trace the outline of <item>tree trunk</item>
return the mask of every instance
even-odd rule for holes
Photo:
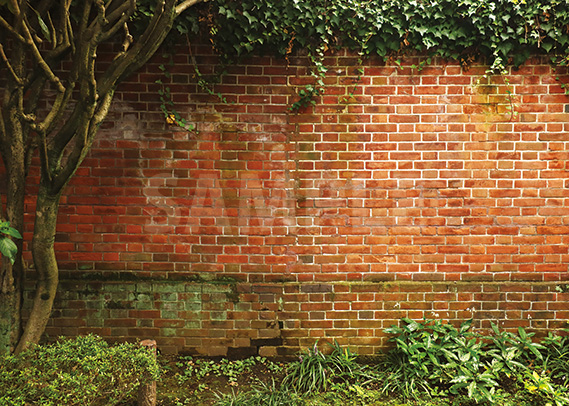
[[[22,241],[15,240],[18,250],[17,256],[13,265],[8,258],[2,257],[0,264],[0,353],[13,352],[20,336],[21,330],[22,283],[23,275],[22,252]],[[24,203],[24,193],[23,188],[9,188],[6,217],[12,226],[21,232],[22,228]]]
[[[2,157],[6,172],[6,208],[5,213],[0,213],[1,218],[4,214],[7,221],[23,235],[25,184],[26,177],[25,156],[21,124],[15,118],[15,109],[10,109],[4,119],[4,123],[12,135],[2,147]],[[21,308],[22,302],[23,268],[22,253],[23,241],[15,239],[18,250],[14,264],[11,264],[7,258],[3,258],[0,262],[0,354],[13,351],[18,343],[21,331]]]
[[[54,247],[58,210],[61,193],[51,194],[46,186],[42,184],[39,189],[36,207],[36,214],[32,244],[32,253],[37,279],[36,290],[30,315],[19,343],[16,349],[16,353],[23,351],[32,344],[39,342],[50,317],[58,284],[58,267],[55,255]]]
[[[21,296],[20,284],[17,278],[13,278],[14,267],[7,258],[3,258],[1,266],[3,275],[2,286],[0,293],[0,354],[13,352],[19,337],[20,331],[20,324]]]

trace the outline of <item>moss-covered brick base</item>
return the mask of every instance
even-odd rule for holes
[[[314,343],[336,340],[362,354],[375,354],[389,343],[384,330],[403,317],[441,319],[456,323],[472,318],[474,329],[487,329],[492,321],[507,330],[521,327],[544,334],[549,330],[564,328],[569,315],[569,296],[564,285],[556,283],[432,282],[396,282],[364,283],[360,282],[310,283],[256,283],[205,281],[85,281],[63,280],[55,309],[46,333],[49,340],[61,335],[72,336],[80,334],[96,333],[112,341],[154,338],[162,352],[198,355],[240,357],[259,354],[266,356],[289,356]]]

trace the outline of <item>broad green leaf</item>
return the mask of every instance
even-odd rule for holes
[[[17,247],[15,243],[10,239],[6,237],[2,237],[4,238],[0,238],[0,253],[6,257],[10,260],[12,264],[15,262],[15,258],[17,253]]]
[[[36,11],[36,13],[39,25],[42,32],[42,33],[47,40],[51,42],[51,35],[49,30],[46,24],[39,13],[39,12]]]
[[[19,231],[11,227],[0,227],[0,232],[6,235],[8,235],[15,238],[22,239],[22,237]]]

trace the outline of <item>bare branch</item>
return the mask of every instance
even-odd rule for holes
[[[130,19],[131,15],[130,13],[123,13],[120,19],[110,28],[104,32],[99,41],[99,42],[103,42],[107,40],[111,37],[122,28],[126,27],[127,38],[129,36],[130,36],[131,40],[129,41],[132,42],[132,36],[129,35],[128,29],[126,26],[127,21]]]
[[[125,22],[124,24],[125,38],[122,45],[122,51],[125,52],[126,52],[132,43],[133,41],[133,37],[130,33],[129,31],[128,24]]]
[[[47,16],[48,16],[48,20],[51,33],[51,35],[50,33],[52,39],[53,49],[55,49],[57,45],[58,41],[58,37],[57,32],[53,23],[50,13],[48,13]]]
[[[113,94],[111,93],[105,95],[102,100],[98,112],[96,106],[92,105],[82,111],[81,117],[75,133],[75,144],[65,163],[59,172],[55,175],[51,184],[52,192],[57,193],[66,185],[84,159],[91,146],[100,124],[99,115],[106,116]]]
[[[176,6],[175,11],[176,15],[180,15],[183,12],[190,7],[194,5],[208,0],[186,0]]]
[[[25,37],[27,39],[26,44],[30,47],[32,55],[35,59],[37,63],[40,68],[51,82],[55,85],[57,90],[62,93],[66,90],[65,89],[60,80],[53,72],[41,54],[33,38],[27,23],[23,20],[22,26]]]
[[[95,32],[101,32],[101,27],[105,26],[108,22],[105,15],[106,11],[105,3],[101,0],[95,0],[95,5],[97,12],[97,16],[92,22],[86,30],[87,36],[91,38],[95,38]]]
[[[106,17],[107,23],[112,24],[118,19],[120,21],[124,20],[125,14],[128,18],[133,14],[136,9],[136,4],[135,0],[130,0],[123,3],[115,9],[110,12]]]
[[[118,55],[113,61],[109,68],[105,72],[104,76],[99,81],[99,93],[105,94],[115,87],[118,82],[133,72],[137,70],[154,54],[169,32],[171,28],[176,15],[174,11],[176,0],[157,0],[152,18],[144,32],[134,45],[127,51]]]
[[[81,37],[87,30],[87,28],[89,21],[89,17],[91,10],[92,1],[86,1],[84,6],[83,13],[82,15],[80,24],[77,31]]]
[[[25,38],[20,35],[7,21],[0,16],[0,26],[4,27],[14,38],[20,42],[25,44],[26,42]]]
[[[23,84],[23,80],[17,75],[9,61],[4,51],[4,48],[2,44],[0,44],[0,56],[2,60],[6,65],[15,82],[19,85],[22,86]]]

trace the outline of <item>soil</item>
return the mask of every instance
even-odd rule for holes
[[[265,364],[256,363],[232,380],[225,376],[216,374],[212,372],[198,378],[194,376],[188,378],[184,377],[185,370],[178,365],[179,358],[174,356],[161,356],[160,360],[163,367],[163,373],[157,384],[157,406],[213,406],[223,394],[234,392],[236,393],[249,390],[251,386],[269,382],[273,379],[279,381],[283,378],[283,374],[275,374],[269,370]]]

